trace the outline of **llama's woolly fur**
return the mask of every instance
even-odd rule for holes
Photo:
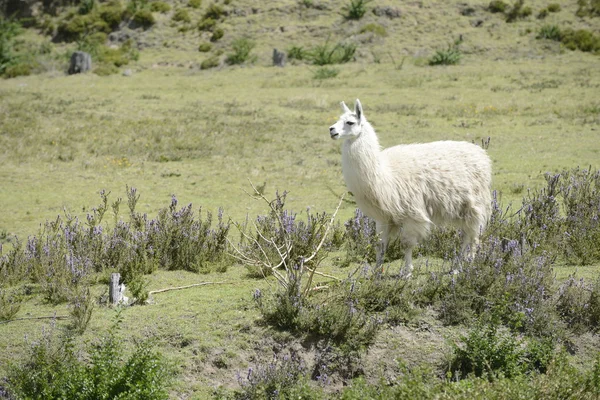
[[[382,150],[374,129],[364,116],[358,99],[353,113],[342,103],[344,113],[336,124],[329,128],[333,139],[344,139],[342,151],[342,162],[343,174],[348,190],[353,193],[358,206],[363,213],[376,221],[378,231],[381,235],[382,242],[378,257],[378,265],[382,262],[384,252],[390,238],[399,235],[406,247],[405,256],[406,267],[412,269],[412,249],[418,242],[426,237],[433,225],[452,225],[464,231],[463,251],[468,245],[474,251],[481,231],[485,227],[491,211],[491,162],[484,149],[471,143],[455,141],[441,141],[429,143],[399,145]]]

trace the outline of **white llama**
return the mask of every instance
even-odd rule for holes
[[[343,139],[342,160],[343,174],[348,190],[353,193],[358,206],[363,213],[376,221],[376,228],[381,238],[377,254],[377,266],[381,266],[386,249],[390,239],[399,235],[405,249],[405,274],[409,276],[412,270],[412,251],[419,241],[425,238],[433,225],[452,225],[462,230],[464,234],[462,252],[469,250],[472,256],[476,250],[480,233],[485,227],[491,211],[491,161],[483,149],[473,143],[454,141],[439,141],[430,143],[399,145],[382,150],[374,129],[366,119],[360,102],[357,98],[354,113],[342,102],[343,114],[337,122],[329,128],[331,139]]]

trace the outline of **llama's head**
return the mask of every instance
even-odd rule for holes
[[[365,121],[365,119],[360,101],[356,99],[354,111],[350,110],[342,100],[341,105],[344,112],[336,123],[329,128],[331,138],[335,140],[342,139],[355,138],[359,136],[362,131],[362,126]]]

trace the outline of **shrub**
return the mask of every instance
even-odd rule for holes
[[[560,41],[561,39],[561,32],[557,25],[545,25],[540,28],[539,34],[535,37],[538,39],[547,39],[556,41]]]
[[[562,33],[561,41],[568,49],[573,50],[580,50],[586,52],[596,52],[600,51],[600,36],[596,36],[591,32],[583,29],[579,30],[565,29]]]
[[[367,10],[366,5],[372,0],[350,0],[350,2],[347,6],[343,7],[346,12],[346,19],[358,20],[362,18],[365,14]]]
[[[111,28],[108,23],[95,14],[81,15],[77,14],[64,20],[59,25],[57,31],[58,36],[61,40],[70,41],[74,41],[79,39],[85,35],[96,32],[110,32]]]
[[[198,24],[198,29],[201,31],[211,31],[215,28],[216,24],[215,20],[211,18],[203,18]]]
[[[113,0],[103,4],[99,8],[99,14],[101,19],[113,30],[117,28],[123,19],[125,15],[125,10],[119,0]]]
[[[206,43],[201,43],[198,48],[199,52],[208,52],[212,49],[212,45],[209,43],[204,42]]]
[[[81,288],[72,295],[69,301],[70,311],[70,329],[78,334],[83,334],[85,331],[88,325],[92,315],[95,301],[94,300],[90,293],[89,287]]]
[[[34,64],[27,62],[16,62],[13,64],[8,65],[4,70],[3,75],[6,78],[12,78],[20,76],[28,76],[32,74],[34,69]]]
[[[150,10],[150,11],[155,12],[166,13],[171,10],[171,5],[163,1],[158,0],[160,1],[154,1],[149,4]]]
[[[8,376],[9,388],[17,398],[44,399],[80,399],[87,400],[123,398],[168,399],[167,383],[170,373],[162,356],[152,348],[148,341],[137,344],[132,354],[126,360],[122,359],[123,342],[117,337],[118,321],[98,344],[87,349],[90,354],[88,362],[81,361],[77,356],[73,341],[70,337],[55,339],[53,331],[46,332],[40,341],[33,344],[28,360],[10,368]]]
[[[137,24],[145,28],[149,28],[150,27],[156,23],[156,21],[151,11],[147,9],[140,9],[133,15],[132,20]]]
[[[489,12],[496,13],[504,13],[506,10],[508,6],[504,1],[498,0],[494,0],[489,3],[489,4],[487,8]]]
[[[255,44],[252,40],[245,38],[240,38],[232,41],[232,48],[233,52],[228,55],[225,60],[227,64],[232,65],[242,64],[248,62],[252,62],[254,58],[250,55],[252,50],[255,46]]]
[[[334,78],[338,75],[340,71],[336,68],[324,67],[319,67],[315,72],[313,76],[314,79],[321,80]]]
[[[202,18],[204,20],[209,19],[209,18],[214,20],[217,21],[224,15],[224,9],[219,5],[215,3],[212,3],[206,10]]]
[[[600,0],[578,0],[577,5],[578,3],[578,9],[575,14],[579,17],[586,17],[584,16],[595,17],[600,16]]]
[[[235,394],[235,399],[241,400],[264,399],[315,399],[322,398],[317,390],[312,388],[309,383],[308,375],[308,371],[303,361],[299,357],[293,356],[279,357],[275,356],[273,360],[266,365],[257,365],[253,368],[249,369],[245,377],[238,376],[238,381],[242,389]]]
[[[555,13],[561,11],[561,7],[559,3],[551,3],[547,6],[547,10],[552,13]]]
[[[565,218],[564,225],[565,255],[568,261],[585,265],[600,261],[600,171],[576,168],[569,171],[563,171],[561,175],[560,190]]]
[[[91,13],[95,8],[96,4],[95,0],[83,0],[79,3],[79,7],[78,10],[79,14],[83,15]]]
[[[369,23],[371,24],[364,25],[359,31],[360,33],[371,32],[379,36],[387,36],[386,28],[379,24],[373,23]]]
[[[201,7],[202,1],[203,0],[189,0],[188,2],[188,6],[192,8],[197,9]]]
[[[523,343],[507,332],[502,333],[495,324],[490,324],[472,328],[467,335],[461,337],[462,345],[453,344],[453,357],[449,366],[449,371],[454,378],[464,378],[471,374],[480,377],[485,377],[492,379],[497,376],[513,378],[519,375],[533,371],[545,371],[553,357],[554,344],[550,341],[539,341],[532,339]]]
[[[224,31],[222,28],[218,27],[217,27],[213,29],[212,34],[210,40],[211,42],[215,42],[221,39],[224,35]],[[235,50],[235,42],[236,44],[235,40],[233,45],[234,47]]]
[[[172,17],[172,20],[178,22],[182,22],[189,23],[191,22],[191,18],[187,10],[182,8],[176,10]]]
[[[220,64],[220,60],[218,56],[214,56],[204,60],[201,64],[200,67],[202,70],[214,68],[219,66]]]
[[[15,290],[10,291],[6,289],[0,288],[0,321],[5,321],[13,319],[20,309],[22,300],[22,296]]]
[[[527,17],[532,14],[532,9],[529,7],[524,7],[525,0],[516,0],[512,7],[506,14],[506,22],[510,23]]]

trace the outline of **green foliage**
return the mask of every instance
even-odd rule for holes
[[[547,6],[547,10],[552,13],[560,12],[561,11],[561,7],[559,3],[551,3]]]
[[[252,49],[255,47],[255,42],[247,38],[238,38],[232,42],[232,51],[234,52],[228,54],[225,60],[227,64],[232,65],[236,65],[245,63],[249,62],[253,62],[254,58],[251,54]]]
[[[359,31],[359,33],[362,33],[371,32],[378,36],[382,37],[387,36],[387,32],[384,26],[381,25],[376,23],[371,23],[364,25]]]
[[[159,1],[154,1],[149,4],[150,10],[150,11],[155,12],[166,13],[171,10],[171,6],[170,4],[163,1],[157,0]]]
[[[210,18],[204,18],[198,22],[198,29],[201,31],[211,31],[216,27],[216,23],[217,23],[214,19]]]
[[[430,66],[445,65],[455,65],[459,63],[462,56],[462,54],[457,44],[448,46],[446,50],[437,50],[433,56],[427,61]]]
[[[358,20],[362,18],[365,14],[367,10],[366,5],[372,0],[350,0],[350,3],[343,8],[346,12],[345,18],[353,20]]]
[[[156,23],[156,21],[151,11],[147,9],[140,9],[133,15],[132,20],[139,25],[145,28],[149,28],[150,27]]]
[[[28,76],[32,74],[34,70],[35,65],[27,61],[19,62],[17,61],[7,66],[4,70],[3,77],[8,78],[12,78],[20,76]]]
[[[577,2],[578,6],[578,9],[575,14],[579,17],[596,17],[600,16],[600,0],[578,0]]]
[[[600,261],[600,171],[576,168],[569,171],[563,171],[561,175],[560,191],[564,213],[566,217],[564,221],[565,239],[565,254],[568,261],[585,265]],[[598,48],[600,51],[600,38],[598,38]]]
[[[148,288],[149,281],[141,274],[135,274],[127,283],[127,287],[131,294],[131,297],[133,297],[133,304],[137,304],[142,305],[146,304],[149,297],[149,293]]]
[[[506,10],[508,6],[504,1],[500,0],[494,0],[489,3],[489,4],[487,8],[489,12],[496,13],[504,13]]]
[[[304,60],[307,56],[307,51],[301,46],[296,46],[294,45],[288,49],[287,54],[288,59],[293,60]]]
[[[335,64],[339,64],[346,63],[352,60],[356,51],[357,47],[354,43],[339,43],[334,46],[331,46],[328,39],[324,44],[316,46],[310,53],[310,57],[313,64],[321,66]]]
[[[55,338],[53,330],[45,334],[39,342],[33,344],[28,360],[9,369],[8,381],[10,390],[17,398],[40,399],[84,399],[95,400],[120,398],[125,399],[168,399],[167,383],[170,373],[161,355],[152,349],[151,345],[148,341],[137,344],[132,354],[126,359],[122,358],[123,344],[117,335],[119,321],[98,344],[87,349],[90,354],[89,362],[79,360],[72,338]]]
[[[593,52],[595,53],[600,51],[600,36],[596,35],[590,31],[582,29],[578,30],[568,29],[562,30],[561,41],[569,50],[578,50],[586,52]]]
[[[318,67],[320,68],[316,69],[313,75],[313,79],[321,80],[334,78],[338,76],[340,70],[336,68],[326,67]]]
[[[58,26],[57,31],[58,37],[62,40],[70,42],[78,40],[90,34],[97,32],[110,32],[111,28],[98,14],[94,13],[92,14],[84,15],[76,14],[69,18],[64,19]]]
[[[203,0],[189,0],[188,2],[188,6],[192,8],[197,9],[201,7],[202,1]]]
[[[203,70],[207,69],[211,69],[219,66],[220,65],[220,61],[219,57],[215,55],[206,59],[201,63],[200,68]]]
[[[213,19],[213,20],[217,21],[222,18],[225,12],[223,8],[219,5],[215,3],[213,3],[207,7],[204,14],[202,19],[206,20],[207,19]]]
[[[78,10],[79,14],[84,15],[91,13],[95,8],[96,6],[96,1],[94,0],[82,0],[79,5],[79,9]]]
[[[175,11],[172,17],[172,20],[178,22],[182,22],[189,23],[191,22],[191,18],[188,11],[184,8],[180,8]]]
[[[512,7],[506,14],[506,22],[510,23],[518,20],[519,19],[524,19],[532,14],[532,8],[524,6],[525,0],[516,0]]]
[[[99,76],[107,76],[117,74],[119,71],[118,67],[112,64],[102,64],[104,65],[99,65],[93,69],[93,73]]]
[[[554,25],[545,25],[540,28],[538,35],[535,37],[538,39],[547,39],[557,41],[561,41],[561,36],[562,38],[561,32],[558,26]]]
[[[198,51],[201,52],[208,52],[212,49],[212,45],[210,43],[204,42],[199,45]]]
[[[5,321],[13,319],[20,309],[22,300],[22,296],[20,294],[17,290],[12,290],[4,289],[0,286],[0,321]]]
[[[116,29],[123,20],[125,16],[125,10],[123,6],[119,0],[111,0],[110,2],[104,3],[100,6],[98,11],[101,19],[112,29]]]
[[[212,42],[216,42],[221,39],[224,35],[224,31],[221,27],[217,27],[213,29],[212,34],[210,40]],[[240,43],[236,44],[237,41],[234,41],[232,45],[234,47],[234,51],[237,51],[235,46],[240,46]],[[238,49],[243,52],[244,50],[242,49]]]
[[[499,375],[503,377],[510,378],[533,371],[545,372],[553,357],[554,345],[550,340],[542,342],[532,339],[524,343],[516,338],[509,332],[501,332],[495,324],[474,327],[466,336],[462,336],[460,345],[454,343],[453,350],[453,356],[448,369],[454,378],[463,378],[472,374],[478,377],[486,377],[491,379]]]
[[[95,301],[90,292],[89,287],[81,288],[74,293],[69,299],[70,311],[70,324],[69,328],[74,332],[78,334],[83,334],[87,328],[93,312]]]

